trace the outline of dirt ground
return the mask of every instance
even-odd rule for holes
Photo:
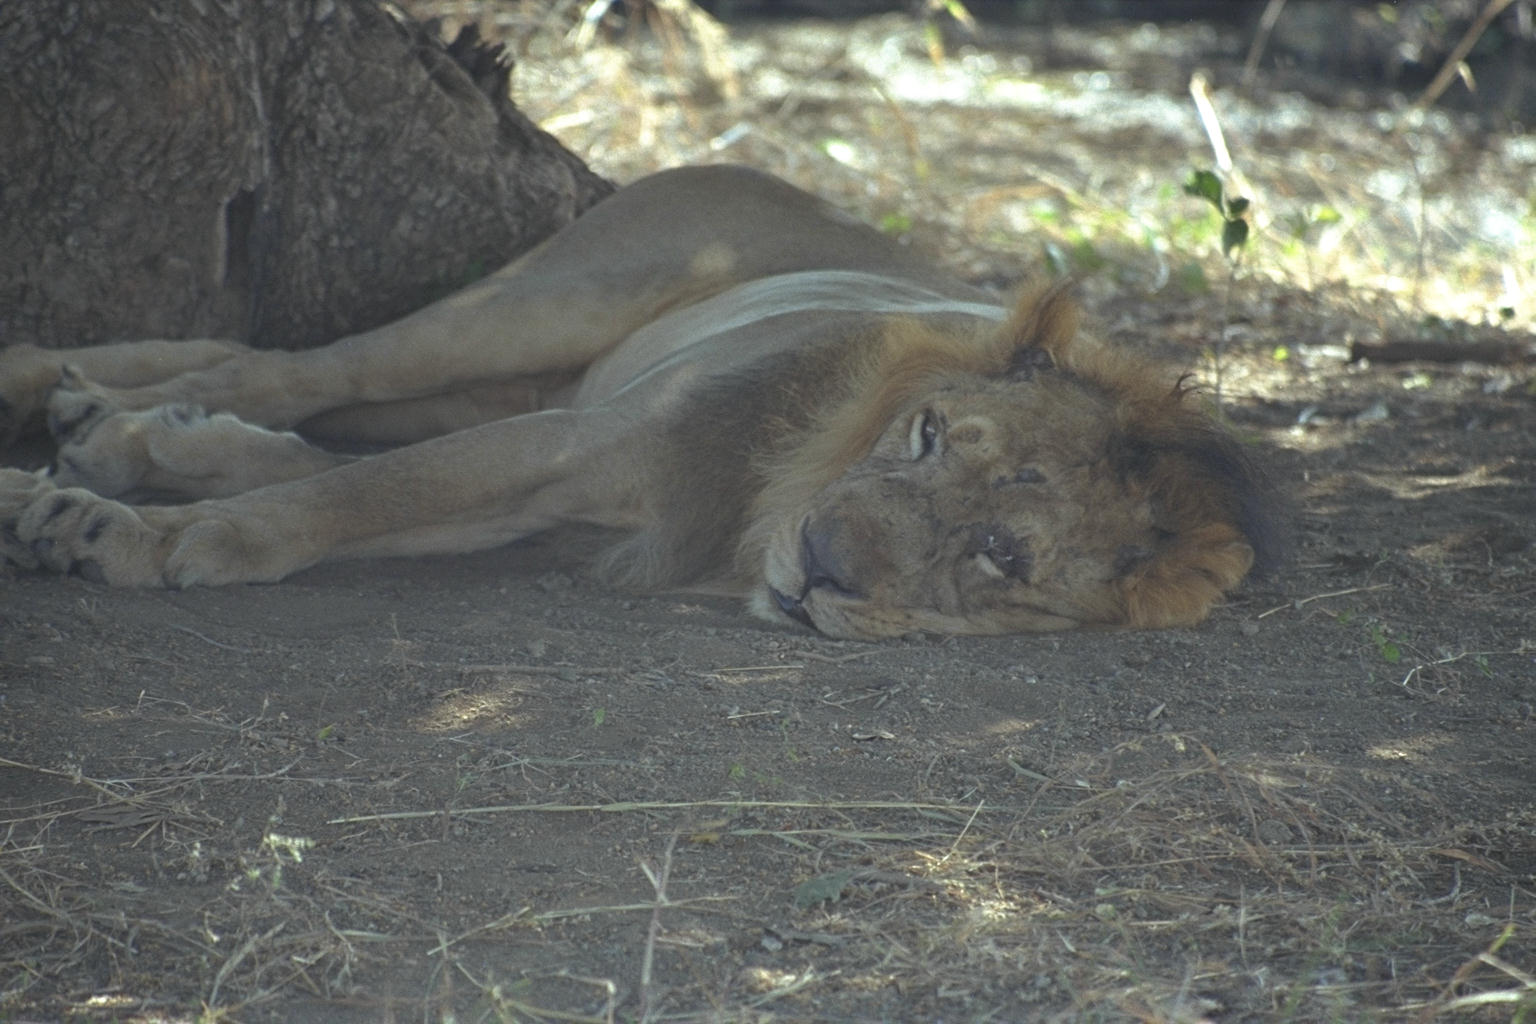
[[[178,592],[113,591],[76,579],[0,574],[0,1020],[552,1021],[1515,1020],[1536,1014],[1536,381],[1524,361],[1349,362],[1351,343],[1481,341],[1529,351],[1536,258],[1536,139],[1437,114],[1416,122],[1388,97],[1272,81],[1250,98],[1223,93],[1223,116],[1266,226],[1230,291],[1207,211],[1176,187],[1210,155],[1183,87],[1197,62],[1229,82],[1246,44],[1208,28],[1000,34],[932,59],[919,26],[888,18],[843,26],[742,26],[727,44],[746,100],[730,98],[688,70],[689,53],[637,41],[524,55],[522,101],[605,172],[627,179],[657,163],[732,158],[785,174],[934,249],[973,279],[1004,283],[1058,260],[1078,271],[1099,331],[1196,368],[1242,436],[1267,445],[1296,502],[1296,555],[1282,576],[1250,585],[1197,630],[847,644],[757,622],[726,600],[613,593],[583,576],[593,534],[563,533],[483,555],[323,566],[279,585]],[[1297,210],[1318,237],[1285,234]]]

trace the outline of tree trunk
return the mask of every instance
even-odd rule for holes
[[[0,3],[0,334],[0,345],[27,342],[59,348],[136,337],[228,337],[263,346],[304,347],[387,322],[494,269],[569,222],[614,188],[515,110],[507,94],[509,65],[498,49],[480,45],[471,31],[447,48],[419,26],[369,0],[5,0]]]

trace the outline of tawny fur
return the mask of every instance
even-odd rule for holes
[[[1193,442],[1225,444],[1181,382],[1168,387],[1162,368],[1125,350],[1109,348],[1079,334],[1080,311],[1061,284],[1026,289],[1002,329],[945,330],[912,321],[898,321],[850,357],[841,395],[808,429],[784,440],[776,453],[762,461],[763,484],[738,551],[737,566],[746,570],[759,565],[774,533],[815,505],[816,494],[865,455],[899,410],[958,377],[1002,375],[1024,348],[1045,351],[1056,370],[1072,374],[1111,395],[1119,430],[1155,451],[1166,447],[1149,473],[1128,484],[1146,495],[1167,522],[1178,524],[1178,540],[1172,547],[1118,582],[1099,609],[1099,622],[1145,628],[1191,625],[1204,619],[1215,602],[1246,575],[1254,563],[1254,550],[1234,524],[1232,481],[1207,479],[1176,450]]]
[[[1187,389],[1138,356],[1079,335],[1079,313],[1061,285],[1027,290],[1011,309],[785,183],[738,167],[666,171],[622,190],[528,256],[408,318],[313,351],[273,353],[222,342],[133,344],[72,351],[86,373],[48,394],[52,356],[23,346],[0,351],[0,435],[47,415],[62,446],[55,474],[0,471],[0,555],[117,584],[179,586],[277,580],[323,560],[479,550],[573,521],[624,529],[628,537],[596,561],[605,576],[625,586],[725,588],[774,619],[792,618],[834,636],[875,638],[908,632],[995,633],[1091,625],[1165,626],[1195,623],[1255,565],[1271,563],[1276,549],[1266,488],[1238,445],[1216,428]],[[308,447],[289,428],[313,438],[403,446],[356,461]],[[185,506],[132,506],[92,493],[139,486],[188,498]],[[207,407],[209,418],[139,412],[181,403]]]

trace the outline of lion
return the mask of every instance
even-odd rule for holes
[[[836,638],[875,639],[915,633],[996,634],[1101,626],[1144,628],[1194,625],[1253,569],[1268,569],[1278,555],[1269,486],[1244,452],[1191,398],[1190,387],[1136,356],[1080,336],[1077,310],[1062,287],[1028,289],[1011,309],[831,206],[771,176],[718,165],[665,171],[625,187],[525,256],[479,282],[391,324],[306,351],[259,350],[224,341],[139,342],[71,350],[61,379],[58,355],[22,345],[0,352],[0,401],[12,427],[44,412],[59,449],[49,469],[0,476],[0,549],[13,564],[75,573],[106,585],[179,587],[277,581],[324,560],[479,551],[572,522],[624,531],[596,563],[605,579],[636,589],[719,589],[742,596],[756,614]]]

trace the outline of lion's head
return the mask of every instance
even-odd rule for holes
[[[1090,624],[1142,627],[1185,625],[1201,620],[1221,594],[1276,554],[1269,500],[1240,448],[1189,401],[1184,383],[1165,382],[1143,361],[1078,338],[1076,309],[1058,288],[1026,297],[1000,332],[961,339],[914,323],[886,333],[846,399],[765,469],[769,484],[757,503],[742,554],[759,560],[766,584],[755,603],[760,613],[786,615],[833,637],[872,638],[915,632],[982,634],[1055,630]]]

